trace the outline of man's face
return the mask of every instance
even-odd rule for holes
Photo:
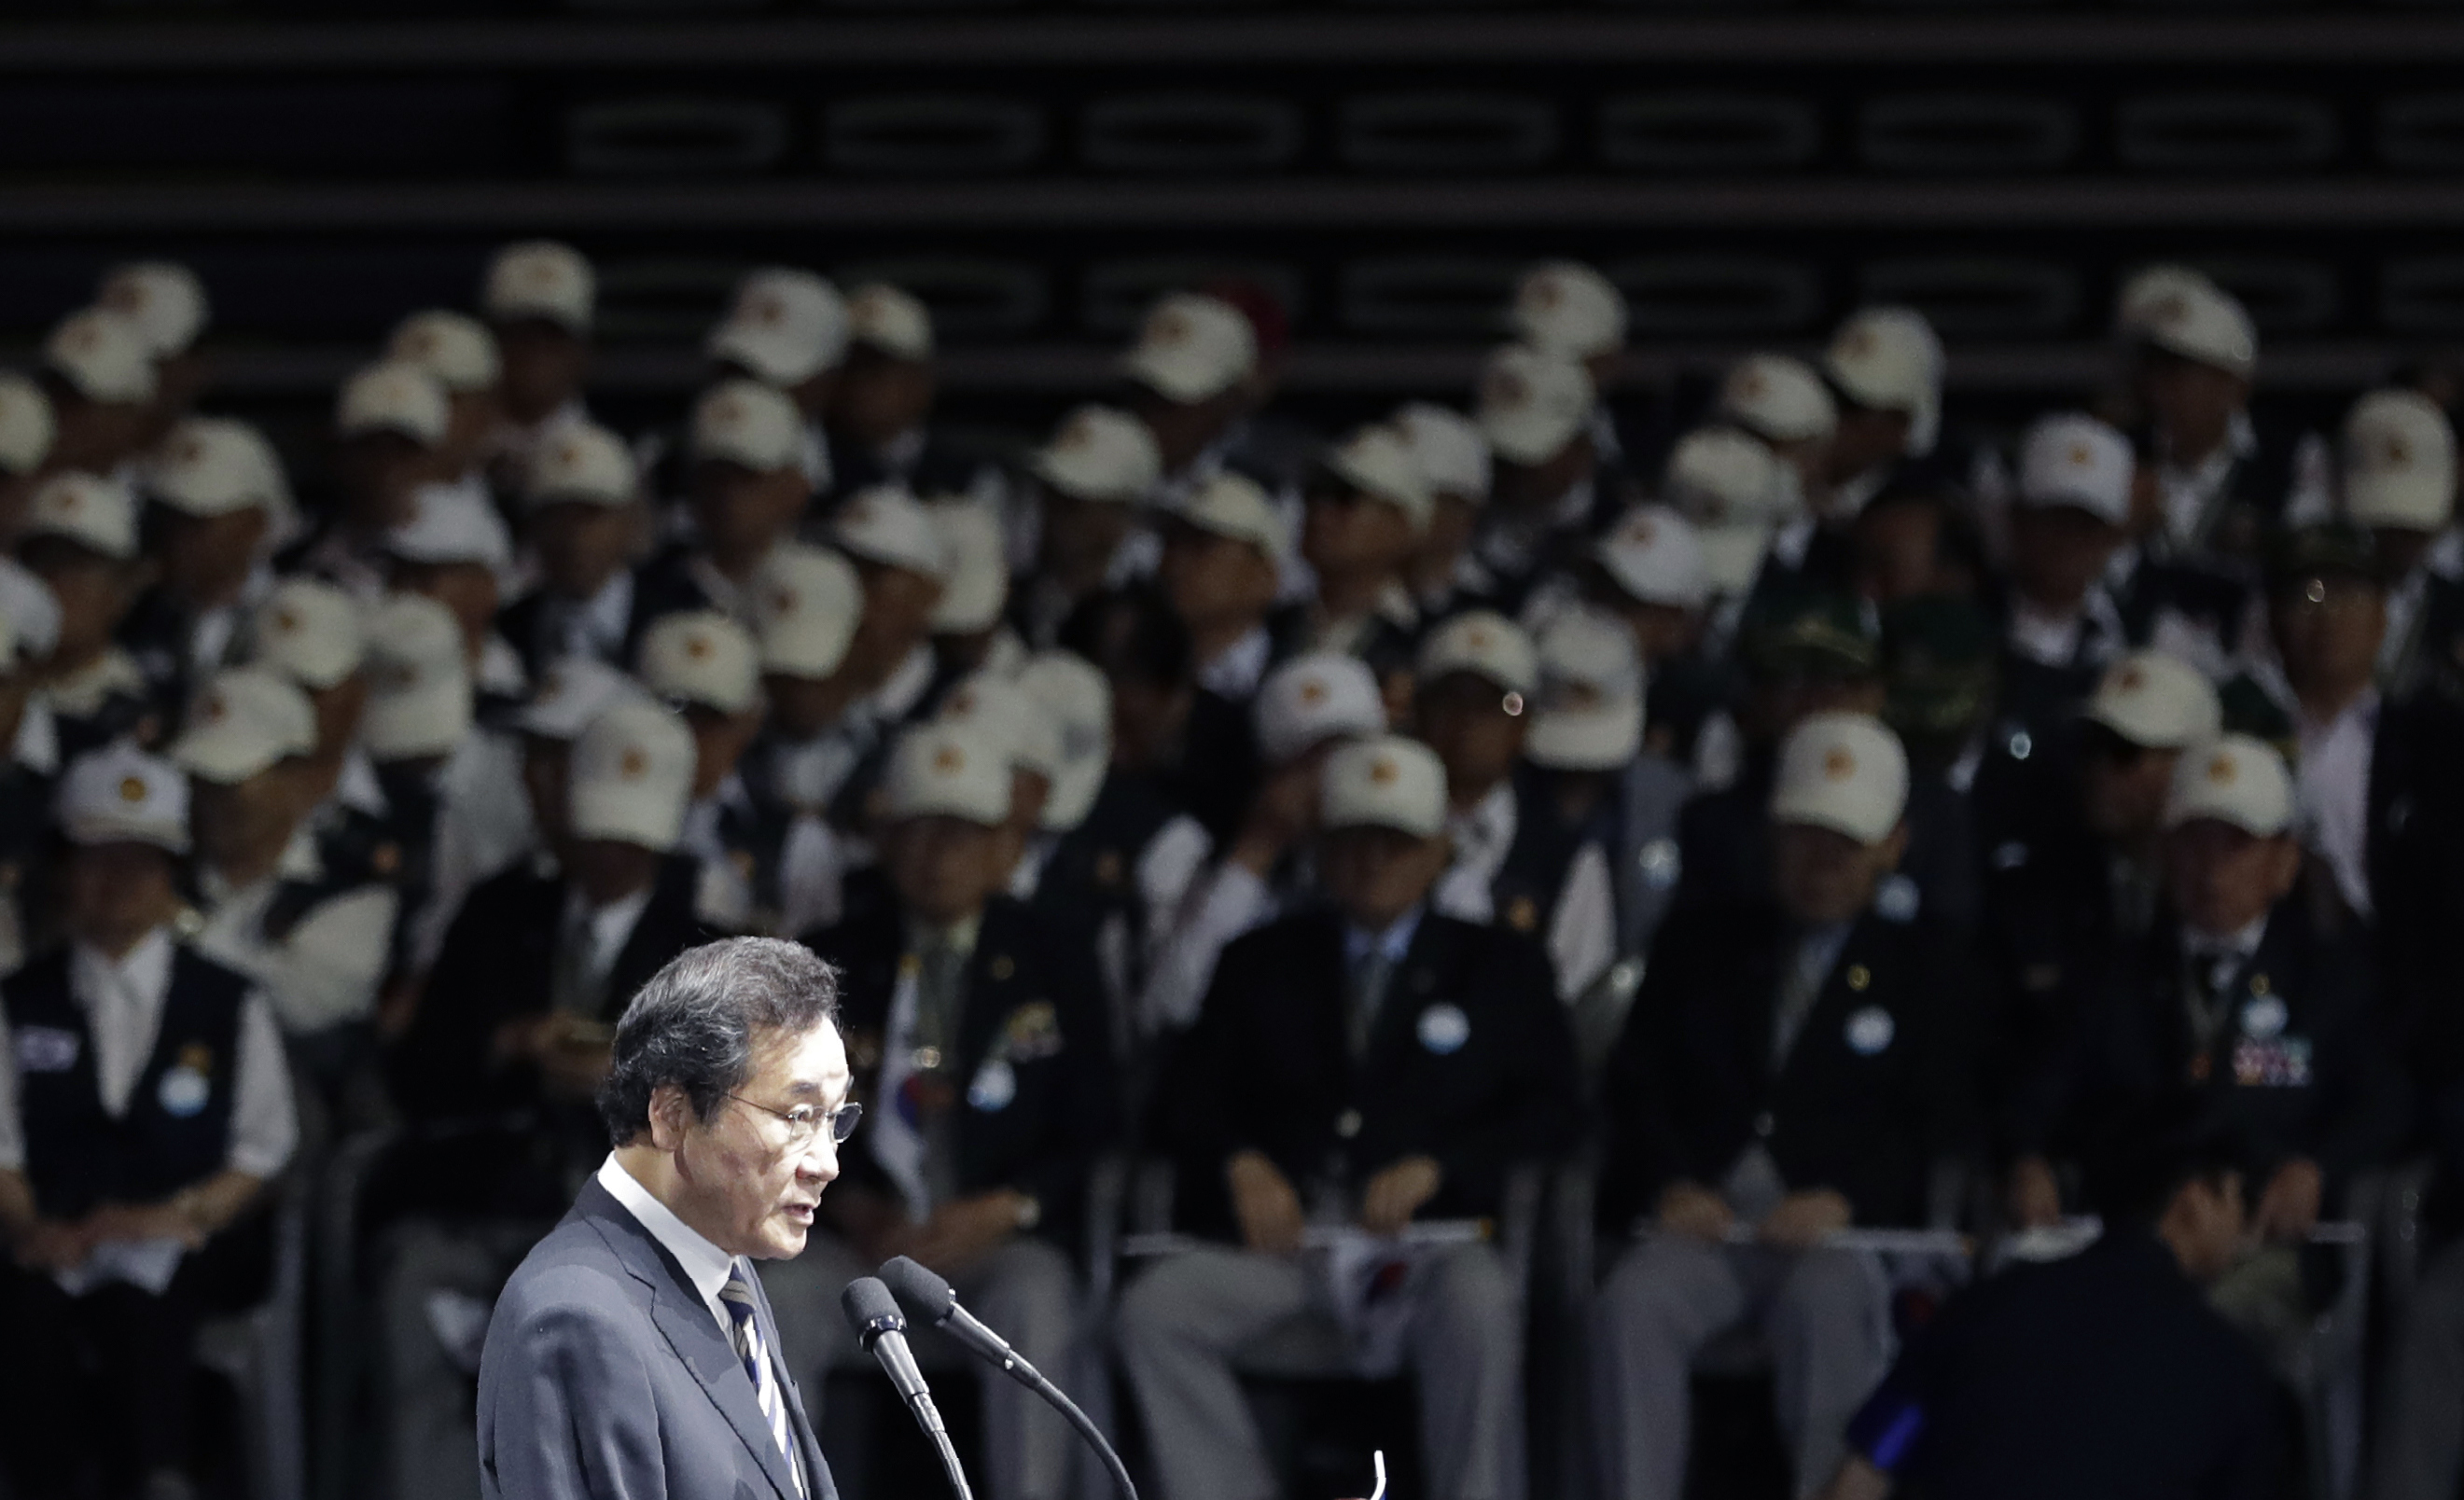
[[[2244,408],[2250,395],[2250,382],[2225,370],[2160,350],[2144,351],[2138,368],[2138,387],[2167,443],[2177,456],[2202,458],[2227,441],[2233,416]]]
[[[390,585],[399,591],[422,595],[442,604],[453,615],[464,641],[466,654],[475,660],[493,630],[500,592],[495,573],[485,563],[473,562],[419,562],[397,560],[390,569]]]
[[[297,818],[297,782],[284,764],[279,763],[234,783],[224,783],[191,776],[191,832],[199,857],[209,864],[218,865],[243,860],[287,841]]]
[[[713,795],[734,770],[759,729],[764,717],[764,707],[758,702],[750,709],[731,715],[705,704],[691,705],[684,714],[696,746],[696,766],[693,791],[695,802]]]
[[[637,506],[605,506],[578,500],[547,505],[532,513],[527,527],[548,589],[569,601],[593,598],[625,564],[631,555],[642,517]]]
[[[2041,506],[2016,505],[2011,515],[2013,582],[2028,600],[2046,609],[2066,610],[2075,607],[2104,572],[2123,538],[2122,530],[2079,507],[2064,505]]]
[[[649,888],[656,881],[662,854],[647,847],[620,840],[595,838],[573,840],[563,855],[574,886],[594,906],[604,907],[625,899]]]
[[[756,471],[727,460],[702,460],[693,466],[691,483],[694,518],[705,547],[722,562],[749,564],[758,561],[798,522],[810,493],[802,473],[792,466],[771,471]]]
[[[1898,459],[1905,450],[1911,423],[1907,413],[1862,407],[1843,400],[1828,455],[1827,478],[1834,484],[1844,482]]]
[[[134,598],[129,567],[60,537],[38,536],[25,544],[21,561],[47,585],[59,606],[60,623],[55,655],[63,661],[79,662],[107,647]]]
[[[1182,524],[1167,529],[1157,572],[1172,607],[1194,630],[1262,616],[1272,604],[1276,585],[1274,565],[1249,543]]]
[[[1301,547],[1304,558],[1320,572],[1376,573],[1397,570],[1409,559],[1417,540],[1401,508],[1336,484],[1313,490],[1307,502]]]
[[[1522,699],[1477,673],[1457,671],[1440,677],[1419,691],[1416,705],[1423,738],[1444,764],[1448,787],[1462,791],[1485,791],[1510,775],[1525,739],[1527,725]]]
[[[1867,908],[1881,878],[1895,867],[1905,839],[1899,830],[1879,844],[1865,845],[1838,831],[1807,824],[1778,823],[1772,826],[1775,893],[1783,908],[1797,922],[1814,927],[1851,919]]]
[[[1449,844],[1442,835],[1422,838],[1398,829],[1375,827],[1352,827],[1329,831],[1322,840],[1319,875],[1334,904],[1354,926],[1369,932],[1382,932],[1425,898],[1450,859]]]
[[[502,369],[501,399],[506,414],[517,423],[530,424],[541,420],[578,394],[588,361],[588,345],[583,339],[543,319],[517,319],[495,324]]]
[[[1116,674],[1111,675],[1113,764],[1129,770],[1160,770],[1167,765],[1185,729],[1196,694],[1187,681],[1160,682]]]
[[[567,808],[570,741],[537,735],[524,736],[521,776],[534,821],[546,846],[554,852],[564,840],[568,825]]]
[[[848,660],[884,674],[892,670],[929,634],[931,615],[942,593],[942,584],[927,573],[866,559],[852,559],[864,592],[861,615],[849,648]]]
[[[756,1259],[789,1259],[803,1250],[821,1195],[839,1173],[838,1150],[825,1119],[809,1143],[791,1150],[789,1124],[776,1114],[806,1107],[825,1116],[846,1102],[851,1082],[845,1048],[834,1026],[824,1023],[798,1036],[772,1033],[756,1039],[749,1074],[705,1121],[694,1119],[680,1092],[664,1090],[653,1102],[653,1114],[678,1118],[679,1125],[657,1131],[661,1149],[671,1149],[686,1202],[680,1215],[725,1252]]]
[[[862,445],[875,448],[921,425],[930,414],[937,388],[931,362],[903,359],[866,345],[853,347],[840,372],[830,414],[832,430]]]
[[[1041,548],[1042,572],[1063,578],[1101,578],[1135,521],[1134,507],[1126,504],[1081,499],[1047,486],[1043,491]]]
[[[377,430],[342,438],[337,453],[337,470],[344,492],[350,523],[363,532],[378,532],[407,523],[414,512],[413,495],[421,486],[446,478],[441,449],[431,448],[400,431]]]
[[[1556,503],[1576,483],[1590,475],[1595,466],[1595,449],[1588,435],[1580,432],[1551,457],[1529,464],[1497,458],[1493,472],[1491,503],[1504,510],[1529,512]]]
[[[2081,769],[2083,808],[2090,830],[2099,838],[2112,844],[2135,846],[2158,832],[2179,751],[2141,746],[2099,725],[2089,725],[2085,731]]]
[[[1000,886],[1006,827],[982,826],[956,817],[935,815],[904,819],[889,828],[885,850],[888,873],[902,901],[925,922],[945,926],[975,915]]]
[[[1939,550],[1943,515],[1934,505],[1922,503],[1871,504],[1859,514],[1851,531],[1859,593],[1881,606],[1936,591],[1939,585]]]
[[[368,685],[364,673],[355,673],[323,689],[303,686],[316,716],[319,755],[338,754],[355,736],[367,698]]]
[[[2196,931],[2218,938],[2237,933],[2258,919],[2292,889],[2299,870],[2299,848],[2287,836],[2259,837],[2216,819],[2193,819],[2168,832],[2166,847],[2166,871],[2170,897],[2183,921]]]
[[[446,462],[452,472],[466,473],[477,467],[504,410],[498,391],[492,387],[479,390],[451,393],[449,397],[449,427],[444,446]]]
[[[158,503],[148,513],[149,552],[167,589],[194,608],[221,604],[245,581],[271,520],[262,507],[253,507],[218,516],[195,516]]]
[[[172,855],[153,846],[131,841],[70,847],[66,859],[65,922],[74,937],[109,954],[123,953],[154,927],[169,920],[179,908]]]
[[[2271,593],[2269,620],[2287,679],[2299,694],[2353,692],[2372,678],[2387,625],[2385,593],[2373,581],[2348,574],[2338,573],[2295,579]]]
[[[73,470],[105,474],[140,449],[154,417],[149,404],[95,401],[55,379],[44,382],[53,396],[55,434],[46,464],[53,471]]]
[[[1243,411],[1243,394],[1236,388],[1198,402],[1177,403],[1152,390],[1137,386],[1131,394],[1131,409],[1147,426],[1157,446],[1165,474],[1177,474],[1227,430]]]
[[[818,678],[773,673],[763,675],[764,695],[769,706],[768,723],[789,741],[800,743],[821,734],[840,719],[850,695],[844,674]]]

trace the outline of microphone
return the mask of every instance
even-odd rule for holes
[[[1138,1500],[1134,1485],[1123,1462],[1100,1430],[1071,1399],[1021,1356],[1001,1336],[964,1309],[949,1282],[910,1257],[900,1256],[884,1263],[875,1286],[885,1285],[917,1322],[942,1330],[971,1352],[1033,1391],[1064,1416],[1103,1461],[1124,1500]]]
[[[935,1443],[957,1500],[973,1500],[959,1459],[906,1339],[907,1321],[887,1287],[878,1278],[867,1277],[849,1283],[841,1294],[843,1312],[863,1348],[874,1356],[921,1428]]]

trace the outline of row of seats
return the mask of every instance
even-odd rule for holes
[[[2464,92],[2400,93],[2358,104],[2313,94],[2211,88],[2131,93],[2108,103],[2036,89],[1956,88],[1895,92],[1834,102],[1755,89],[1619,89],[1593,100],[1487,87],[1375,89],[1330,102],[1220,85],[1047,98],[943,89],[835,96],[816,104],[800,88],[671,87],[555,105],[545,131],[511,79],[20,83],[0,98],[0,170],[234,167],[466,176],[561,170],[586,176],[826,172],[885,177],[981,175],[1073,168],[1101,172],[1232,174],[1328,168],[1368,173],[1482,173],[1588,167],[1621,173],[1756,173],[1844,168],[1890,174],[2014,173],[2110,167],[2151,173],[2287,173],[2376,165],[2410,173],[2464,170]]]

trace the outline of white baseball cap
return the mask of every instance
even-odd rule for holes
[[[1491,352],[1479,380],[1478,425],[1496,456],[1526,466],[1536,465],[1559,454],[1584,429],[1592,414],[1595,398],[1592,380],[1580,363],[1569,357],[1513,343]]]
[[[875,281],[859,287],[849,297],[847,306],[849,342],[863,344],[906,361],[928,361],[935,351],[935,336],[930,312],[921,300],[898,287]]]
[[[2455,434],[2444,411],[2426,396],[2409,389],[2383,389],[2364,395],[2349,411],[2343,431],[2342,496],[2345,516],[2362,525],[2431,532],[2443,531],[2453,517],[2456,475]]]
[[[151,347],[134,320],[108,308],[88,308],[70,315],[53,329],[44,345],[44,364],[86,399],[99,403],[135,405],[152,401],[159,389]]]
[[[1432,495],[1449,496],[1480,505],[1488,498],[1492,477],[1492,461],[1488,444],[1477,423],[1454,409],[1429,403],[1410,403],[1397,409],[1392,420]]]
[[[1417,661],[1417,677],[1425,685],[1454,673],[1467,673],[1482,677],[1512,695],[1529,695],[1538,683],[1538,665],[1532,641],[1521,628],[1493,610],[1474,609],[1452,617],[1431,633],[1421,647]]]
[[[1639,602],[1693,610],[1703,607],[1711,598],[1712,581],[1705,551],[1692,524],[1671,508],[1659,505],[1635,506],[1595,546],[1595,556],[1618,589]]]
[[[2107,667],[2082,715],[2129,742],[2146,748],[2179,750],[2213,739],[2221,730],[2221,711],[2217,693],[2203,674],[2173,656],[2155,651],[2137,651],[2117,659]]]
[[[1762,442],[1733,428],[1696,429],[1674,447],[1665,467],[1661,497],[1692,521],[1711,587],[1721,594],[1740,593],[1753,585],[1773,533],[1793,518],[1797,496],[1793,472]]]
[[[711,358],[737,365],[758,378],[782,386],[798,385],[841,363],[848,341],[848,308],[833,284],[810,271],[774,266],[752,272],[739,283],[728,315],[710,336],[705,349]]]
[[[1249,379],[1257,367],[1258,352],[1254,328],[1241,309],[1220,298],[1192,293],[1175,293],[1160,299],[1143,320],[1137,341],[1121,362],[1126,377],[1177,404],[1187,405],[1208,400]]]
[[[435,309],[412,314],[397,324],[386,344],[385,359],[423,367],[451,393],[463,394],[492,389],[501,377],[501,360],[494,334],[481,320],[457,311]]]
[[[1812,715],[1791,731],[1783,744],[1771,805],[1771,821],[1823,827],[1868,846],[1883,841],[1901,823],[1908,788],[1908,765],[1899,739],[1877,718],[1861,714],[1833,712]]]
[[[1551,261],[1529,270],[1518,285],[1511,304],[1510,322],[1518,342],[1580,361],[1617,350],[1624,342],[1628,312],[1623,297],[1610,281],[1593,267],[1571,261]]]
[[[36,383],[12,373],[0,373],[0,472],[19,476],[36,472],[50,452],[56,434],[56,424],[51,401]]]
[[[143,487],[147,497],[187,515],[205,518],[255,508],[287,515],[292,496],[277,454],[260,430],[245,423],[226,418],[187,417],[177,424],[143,471]]]
[[[640,695],[619,695],[584,725],[571,751],[568,800],[570,830],[575,837],[627,843],[661,852],[673,849],[681,837],[695,773],[697,751],[691,730],[676,713]]]
[[[1043,778],[1048,785],[1060,770],[1063,754],[1060,728],[1045,706],[1011,679],[994,672],[979,671],[953,685],[935,713],[936,720],[968,727],[1001,746],[1011,764]]]
[[[157,359],[187,352],[207,325],[210,310],[202,282],[188,267],[172,261],[127,262],[107,272],[97,289],[97,303],[128,317],[143,335],[150,355]]]
[[[490,263],[483,282],[482,306],[487,317],[497,322],[535,318],[555,323],[576,335],[587,335],[593,320],[597,277],[589,261],[570,246],[548,240],[514,243],[499,250]]]
[[[1244,475],[1225,470],[1207,480],[1174,515],[1174,518],[1210,534],[1247,542],[1279,566],[1289,557],[1293,542],[1284,518],[1261,486]]]
[[[266,664],[314,692],[330,689],[359,671],[364,656],[365,645],[360,607],[350,594],[328,583],[296,576],[278,583],[255,610],[252,622],[250,662]]]
[[[780,390],[758,382],[738,379],[723,382],[705,392],[695,404],[691,426],[691,452],[694,460],[730,462],[762,474],[801,466],[804,430],[802,415],[792,401]]]
[[[928,816],[947,816],[989,827],[1007,823],[1012,807],[1011,757],[1005,746],[979,726],[937,721],[908,728],[895,742],[887,778],[887,814],[892,821]]]
[[[877,485],[856,493],[839,510],[832,525],[833,540],[853,559],[900,568],[946,581],[952,569],[952,560],[942,535],[925,507],[906,489],[892,485]]]
[[[1444,830],[1446,817],[1446,778],[1441,761],[1426,744],[1398,736],[1381,734],[1342,745],[1329,758],[1320,787],[1322,826],[1329,831],[1358,827],[1390,827],[1425,840]]]
[[[1434,497],[1399,430],[1384,424],[1373,424],[1360,428],[1323,456],[1324,469],[1352,489],[1401,510],[1415,536],[1425,533],[1434,510]]]
[[[1536,765],[1551,769],[1586,771],[1615,769],[1630,761],[1639,749],[1645,719],[1644,673],[1631,633],[1623,624],[1586,607],[1566,612],[1542,631],[1537,646],[1540,683],[1523,755]]]
[[[530,698],[513,718],[518,732],[543,739],[569,741],[578,738],[590,721],[610,704],[625,696],[641,696],[640,685],[624,672],[595,657],[572,654],[550,663],[540,674]]]
[[[2138,269],[2122,283],[2115,304],[2115,327],[2124,338],[2142,338],[2156,320],[2152,310],[2173,296],[2213,289],[2213,283],[2204,273],[2178,263],[2156,263]]]
[[[69,842],[82,846],[139,842],[180,855],[188,851],[188,786],[179,768],[122,740],[77,759],[64,773],[55,801],[58,819]]]
[[[366,617],[370,693],[361,726],[362,742],[372,759],[385,761],[451,754],[472,727],[473,707],[472,675],[463,634],[452,613],[441,603],[422,595],[389,593]]]
[[[2030,507],[2069,507],[2083,510],[2114,526],[2125,526],[2131,515],[2135,461],[2129,440],[2113,427],[2084,413],[2050,413],[2030,425],[2021,445],[2018,500]]]
[[[834,674],[843,663],[863,611],[863,587],[854,568],[839,553],[789,542],[775,548],[764,562],[754,593],[753,609],[761,671],[818,680]]]
[[[629,504],[637,497],[637,475],[633,456],[620,436],[588,421],[575,420],[559,424],[535,449],[524,474],[524,502],[532,511],[559,503],[582,503],[613,508]]]
[[[1923,315],[1910,308],[1884,306],[1860,309],[1839,327],[1822,358],[1823,372],[1838,391],[1862,408],[1907,414],[1910,425],[1904,452],[1917,456],[1930,452],[1938,437],[1945,356],[1939,338]]]
[[[257,775],[286,760],[313,752],[318,739],[314,707],[298,687],[275,673],[252,666],[218,671],[190,701],[183,731],[168,750],[169,759],[189,773],[217,784],[233,784]]]
[[[1058,733],[1060,752],[1040,823],[1046,831],[1066,831],[1077,827],[1092,809],[1109,774],[1111,750],[1111,695],[1109,681],[1101,672],[1074,653],[1055,650],[1038,653],[1022,669],[1016,680],[1019,689],[1043,707]]]
[[[1369,668],[1355,657],[1330,652],[1315,652],[1289,660],[1269,673],[1262,684],[1253,708],[1260,748],[1270,765],[1285,765],[1330,738],[1378,734],[1386,728],[1385,707],[1378,686]]]
[[[397,432],[428,447],[443,441],[450,426],[450,407],[444,386],[423,366],[390,359],[361,370],[345,381],[337,404],[337,429],[346,438],[380,431]]]
[[[1818,375],[1801,361],[1772,353],[1757,353],[1732,365],[1722,382],[1718,403],[1719,414],[1770,443],[1787,443],[1827,437],[1836,430],[1837,413],[1835,402]]]
[[[82,473],[62,472],[40,482],[34,490],[20,533],[26,539],[48,536],[64,538],[98,555],[119,561],[134,560],[139,551],[137,506],[131,491],[118,480]]]
[[[1089,405],[1074,408],[1063,422],[1049,443],[1030,456],[1027,467],[1040,480],[1080,500],[1125,504],[1140,502],[1161,478],[1161,457],[1150,430],[1133,416],[1111,408]]]
[[[2253,373],[2258,352],[2255,326],[2239,299],[2202,277],[2159,293],[2145,303],[2137,334],[2146,342],[2183,358],[2219,368],[2246,379]]]
[[[2257,837],[2273,837],[2286,832],[2293,825],[2296,808],[2293,782],[2281,756],[2265,742],[2245,735],[2228,734],[2185,753],[2176,763],[2166,805],[2165,825],[2168,829],[2201,819],[2218,820]]]
[[[513,544],[502,518],[492,504],[463,486],[422,486],[407,498],[408,518],[385,532],[385,550],[395,558],[421,563],[477,563],[498,571],[512,567]]]
[[[661,615],[645,630],[635,673],[648,692],[673,704],[706,706],[727,715],[742,714],[759,702],[759,653],[750,634],[725,614],[713,610],[693,610]]]
[[[969,634],[993,628],[1001,619],[1008,595],[1006,543],[1001,518],[991,505],[964,498],[947,498],[927,503],[923,507],[939,537],[948,570],[944,587],[931,617],[931,630],[943,634]]]

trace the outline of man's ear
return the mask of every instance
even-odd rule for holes
[[[651,1145],[663,1152],[673,1153],[680,1149],[689,1127],[695,1117],[690,1098],[680,1087],[671,1084],[659,1086],[652,1094],[649,1114]]]

